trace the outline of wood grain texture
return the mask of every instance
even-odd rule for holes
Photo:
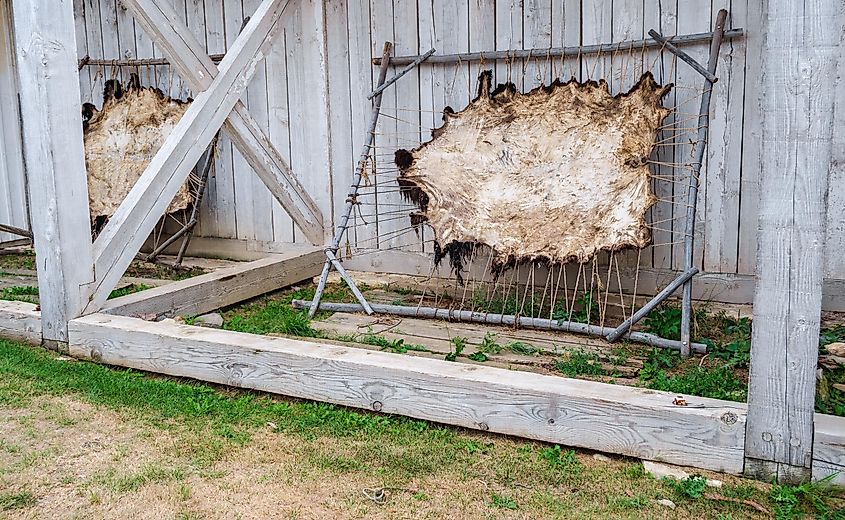
[[[228,306],[314,277],[319,274],[325,259],[322,250],[309,246],[294,246],[286,254],[271,255],[262,259],[222,269],[206,274],[110,300],[103,307],[103,313],[131,316],[155,315],[174,316],[195,316]]]
[[[810,477],[812,463],[813,415],[822,293],[827,181],[830,168],[833,124],[834,90],[824,87],[835,82],[842,13],[837,5],[821,1],[808,1],[800,6],[785,1],[771,0],[764,15],[763,76],[760,99],[762,114],[761,154],[763,171],[758,232],[757,287],[754,304],[755,322],[749,383],[749,417],[745,458],[764,462],[769,472],[775,466],[778,480],[804,480]]]
[[[101,307],[115,284],[158,221],[170,201],[234,107],[261,63],[277,32],[278,22],[287,4],[287,0],[264,0],[258,11],[250,21],[220,65],[219,73],[210,85],[191,105],[152,160],[147,168],[96,240],[94,247],[97,278],[90,303],[86,306],[89,312]],[[181,27],[183,37],[187,37],[184,27],[170,21],[177,27]]]
[[[92,254],[85,164],[82,135],[81,104],[77,68],[76,32],[71,1],[57,4],[52,0],[35,0],[30,2],[15,2],[13,13],[21,113],[24,149],[28,177],[29,199],[36,210],[31,214],[36,253],[44,337],[47,341],[67,342],[67,321],[81,314],[87,300],[86,284],[93,282]]]
[[[70,355],[103,363],[192,378],[390,413],[602,451],[735,473],[741,472],[744,422],[742,405],[706,399],[690,398],[688,407],[673,406],[673,394],[447,362],[283,338],[269,338],[225,331],[214,331],[165,322],[152,323],[132,318],[96,314],[72,321]]]
[[[0,338],[3,338],[37,345],[41,344],[42,340],[41,312],[36,310],[37,306],[31,303],[12,301],[4,301],[0,300]]]

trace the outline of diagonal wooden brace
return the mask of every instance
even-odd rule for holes
[[[259,64],[266,56],[274,37],[281,29],[280,19],[289,0],[263,0],[255,13],[221,63],[218,74],[207,89],[197,96],[94,243],[95,280],[85,313],[93,312],[100,308],[186,179],[192,169],[206,149],[246,89]]]
[[[314,244],[323,244],[325,240],[323,215],[317,205],[302,186],[276,148],[262,131],[243,103],[239,100],[223,127],[223,129],[250,165],[308,239]],[[170,0],[120,0],[132,13],[135,19],[152,38],[179,74],[196,93],[208,89],[220,71],[206,52],[204,47],[180,19]]]

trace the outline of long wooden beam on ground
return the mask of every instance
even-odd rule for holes
[[[168,317],[177,316],[192,316],[205,313],[224,307],[312,278],[320,273],[325,257],[322,249],[311,246],[299,246],[284,254],[271,255],[262,259],[218,270],[214,272],[121,297],[107,301],[101,312],[127,316],[163,315]]]
[[[70,322],[70,353],[76,357],[113,365],[372,410],[611,453],[734,473],[741,473],[745,437],[746,405],[741,403],[689,397],[686,406],[673,405],[674,394],[476,365],[435,360],[293,339],[258,336],[98,313]],[[839,471],[833,482],[845,486],[845,418],[815,414],[816,434],[814,445],[813,475],[817,480]],[[0,336],[37,343],[41,316],[32,304],[0,301]]]
[[[688,396],[686,406],[674,405],[675,394],[462,363],[457,363],[286,338],[275,338],[182,325],[172,322],[148,322],[128,317],[94,314],[70,322],[70,353],[75,357],[126,367],[371,410],[617,454],[738,474],[743,471],[746,408],[744,404]],[[845,418],[816,415],[822,434],[817,444],[817,477],[825,477],[828,470],[845,469]],[[845,483],[845,473],[837,477],[838,483]]]
[[[37,345],[42,344],[42,312],[38,311],[38,306],[31,303],[0,300],[0,338],[9,339]]]
[[[96,279],[90,301],[84,311],[91,313],[101,308],[117,281],[128,266],[225,120],[247,87],[259,64],[264,59],[275,36],[281,28],[279,21],[289,0],[264,0],[258,8],[221,63],[219,73],[207,90],[198,95],[175,127],[94,243],[95,271]]]
[[[322,245],[324,241],[324,218],[316,203],[305,190],[281,155],[250,114],[243,102],[238,101],[229,117],[223,125],[223,129],[273,195],[312,243]],[[123,0],[124,5],[131,11],[136,20],[151,37],[162,52],[194,91],[199,92],[208,89],[220,71],[206,52],[205,47],[181,21],[171,2],[159,0]]]

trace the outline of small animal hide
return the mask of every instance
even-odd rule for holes
[[[644,215],[656,198],[651,192],[648,162],[663,120],[671,112],[660,103],[672,86],[659,86],[647,72],[629,92],[612,97],[605,81],[581,83],[574,81],[543,86],[522,95],[510,84],[490,92],[492,75],[488,70],[479,79],[479,96],[458,114],[446,108],[443,126],[433,132],[433,139],[412,151],[396,151],[400,187],[406,198],[414,201],[420,210],[410,217],[414,226],[426,221],[434,230],[438,251],[467,252],[466,244],[484,244],[494,249],[493,268],[541,258],[554,263],[586,262],[599,251],[648,246],[651,236]]]
[[[125,91],[117,80],[107,81],[102,111],[98,111],[91,105],[83,106],[84,139],[91,218],[110,217],[120,205],[188,108],[189,103],[171,99],[157,89],[139,86],[135,75]],[[192,203],[193,199],[187,185],[183,185],[168,208],[167,213],[185,209]]]

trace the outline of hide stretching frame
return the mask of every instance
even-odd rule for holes
[[[655,45],[675,55],[704,77],[698,114],[688,119],[679,115],[677,108],[663,109],[661,101],[672,86],[659,87],[641,61],[641,79],[628,91],[611,97],[606,80],[562,83],[559,79],[522,95],[512,83],[501,85],[492,94],[491,71],[479,75],[478,97],[458,113],[448,106],[444,113],[444,126],[432,129],[432,138],[410,152],[404,149],[395,150],[396,169],[381,169],[395,179],[380,180],[377,175],[379,155],[390,156],[389,150],[379,154],[375,144],[383,91],[410,69],[431,58],[442,62],[485,61],[483,53],[432,57],[434,50],[422,56],[394,59],[397,64],[408,64],[400,74],[385,82],[387,67],[393,60],[387,43],[382,58],[373,62],[381,66],[378,86],[372,94],[373,114],[344,214],[331,244],[326,247],[326,261],[312,302],[294,301],[295,307],[308,308],[312,318],[318,310],[393,314],[576,332],[602,336],[612,343],[624,337],[633,341],[680,351],[685,358],[693,351],[706,352],[706,345],[691,342],[692,301],[694,231],[699,178],[707,142],[713,85],[717,80],[716,68],[728,14],[721,9],[713,32],[705,36],[710,43],[709,61],[703,66],[672,42],[690,43],[703,35],[680,35],[669,40],[653,29],[650,40],[619,42],[596,48],[535,49],[524,52],[551,57],[596,54],[596,64],[604,52],[631,52]],[[407,218],[415,235],[422,236],[424,224],[435,227],[434,264],[447,255],[458,282],[465,285],[462,275],[463,263],[474,261],[480,246],[490,251],[482,279],[490,271],[494,277],[493,293],[487,290],[487,300],[496,296],[495,284],[505,268],[516,268],[523,260],[543,262],[549,269],[538,310],[534,308],[535,291],[531,291],[531,311],[524,309],[529,289],[527,282],[517,313],[510,314],[464,307],[468,289],[464,288],[460,303],[438,308],[439,297],[428,307],[424,293],[418,306],[381,305],[376,312],[341,264],[340,246],[346,236],[347,253],[354,254],[347,234],[365,188],[396,190],[416,208],[392,210],[395,219]],[[598,250],[616,251],[628,247],[643,248],[651,242],[644,216],[654,199],[650,189],[636,175],[641,170],[647,179],[650,166],[660,162],[649,157],[664,142],[662,120],[673,112],[677,121],[696,121],[690,156],[685,218],[684,272],[630,316],[624,316],[618,327],[606,327],[603,311],[600,325],[590,323],[595,275],[591,273],[587,323],[572,321],[576,298],[566,296],[564,314],[554,308],[564,264],[574,259],[582,265],[594,259]],[[630,328],[682,286],[683,292],[680,342],[644,333],[631,333]],[[641,140],[626,135],[626,122],[591,133],[579,124],[592,115],[614,111],[632,114],[628,126],[639,120]],[[356,305],[321,302],[330,268],[335,267],[360,303]],[[589,203],[568,207],[579,196],[608,200],[594,214],[595,224],[584,223],[576,213]],[[523,135],[504,136],[510,130],[526,133],[536,130],[559,144],[533,147],[530,142],[519,148]],[[573,177],[564,177],[556,190],[566,190],[557,202],[548,199],[559,195],[552,184],[542,182],[566,168],[575,168]],[[608,214],[623,214],[628,222],[610,232],[597,223]],[[477,166],[479,178],[473,178],[473,161],[482,154],[508,161]],[[649,123],[639,115],[644,109],[624,108],[640,100],[643,108],[652,104],[656,111]],[[471,191],[484,181],[494,185],[486,190],[488,200],[472,198]],[[575,114],[571,123],[544,117],[543,111]],[[429,180],[418,166],[421,159],[436,175]],[[610,186],[623,186],[621,195],[608,195]],[[531,212],[520,207],[520,202],[534,200]],[[519,228],[518,234],[509,237],[508,226]],[[593,155],[582,156],[591,146],[599,148]],[[599,192],[592,196],[584,194],[599,184]],[[557,288],[551,275],[558,265]],[[733,30],[729,37],[742,35],[742,30]],[[558,137],[555,123],[565,127]],[[367,169],[376,169],[373,183]],[[618,137],[617,148],[606,147]],[[532,178],[531,168],[543,169]],[[494,166],[505,173],[489,173]],[[603,299],[606,306],[610,290],[606,290]],[[560,155],[549,164],[549,155]],[[620,213],[623,204],[632,205]]]

